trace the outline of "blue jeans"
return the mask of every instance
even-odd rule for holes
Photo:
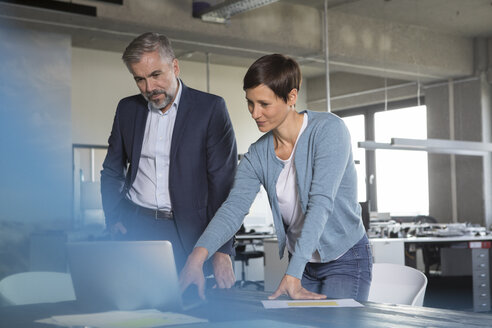
[[[372,278],[372,255],[368,239],[365,234],[362,239],[339,258],[333,261],[325,263],[307,263],[303,275],[301,283],[303,287],[310,291],[326,295],[328,299],[337,298],[350,298],[359,301],[367,301],[370,286]]]

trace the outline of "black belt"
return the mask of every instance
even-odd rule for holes
[[[156,220],[173,220],[174,216],[172,211],[153,209],[148,208],[140,206],[128,200],[126,200],[127,204],[131,207],[137,211],[137,213],[149,216],[155,219]]]

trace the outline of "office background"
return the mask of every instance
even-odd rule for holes
[[[138,91],[120,58],[126,44],[138,34],[151,30],[165,33],[171,38],[180,61],[181,77],[188,86],[221,95],[226,100],[237,137],[239,153],[243,153],[260,135],[247,112],[241,80],[248,66],[262,54],[277,52],[292,55],[301,63],[304,77],[298,109],[326,110],[325,47],[323,33],[324,1],[280,1],[234,16],[225,24],[214,24],[192,17],[193,1],[124,1],[120,4],[82,0],[65,3],[97,8],[97,16],[85,15],[0,1],[1,78],[0,134],[2,138],[2,157],[0,169],[4,178],[0,188],[0,255],[2,276],[30,267],[30,237],[33,233],[72,230],[75,222],[74,201],[73,144],[106,145],[117,101]],[[328,5],[328,38],[331,110],[342,116],[363,112],[369,125],[375,111],[424,103],[427,107],[427,137],[491,143],[492,137],[491,93],[492,71],[492,4],[487,0],[432,0],[428,1],[410,0],[329,0]],[[489,156],[466,156],[428,153],[428,173],[429,214],[441,222],[469,222],[488,227],[492,224],[492,162]],[[375,184],[367,185],[367,198],[376,209]],[[373,153],[367,152],[367,178],[374,174]],[[406,186],[394,185],[395,193]],[[365,140],[372,140],[368,128]]]

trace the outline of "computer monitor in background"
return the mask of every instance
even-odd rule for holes
[[[270,233],[274,233],[273,218],[267,194],[262,185],[250,209],[249,214],[245,218],[243,223],[246,233],[253,232],[257,232],[261,233],[265,232]],[[369,228],[370,218],[370,208],[369,201],[364,202],[360,202],[362,219],[366,232]]]

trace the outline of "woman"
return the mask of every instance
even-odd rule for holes
[[[181,286],[183,290],[190,284],[197,284],[201,298],[205,296],[202,263],[238,230],[262,184],[266,189],[272,210],[281,256],[287,244],[290,261],[286,272],[278,288],[270,298],[274,299],[285,293],[293,299],[348,298],[363,301],[367,300],[371,280],[372,260],[369,244],[360,215],[360,207],[357,201],[357,187],[356,172],[351,151],[350,135],[342,120],[333,114],[307,111],[297,113],[295,107],[301,82],[301,73],[298,65],[293,59],[277,54],[262,57],[252,64],[244,78],[243,85],[249,110],[260,131],[266,133],[251,146],[238,166],[233,189],[200,238],[189,257],[180,277]]]

